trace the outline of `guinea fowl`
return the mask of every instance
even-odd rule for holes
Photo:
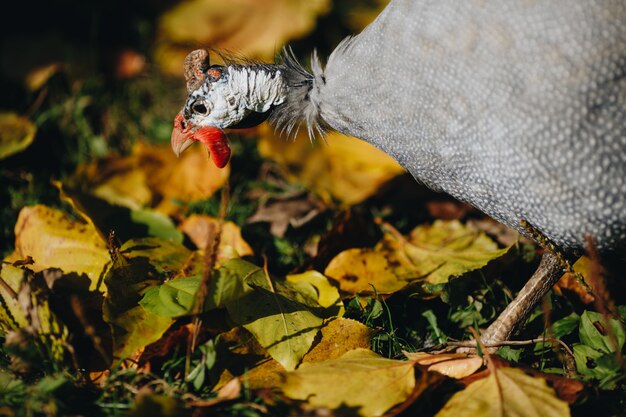
[[[573,1],[565,0],[515,1],[393,0],[361,34],[343,41],[331,54],[324,69],[314,52],[309,73],[286,51],[278,64],[232,63],[210,66],[208,52],[197,49],[186,58],[185,69],[189,97],[176,119],[171,143],[177,155],[197,140],[207,145],[217,166],[225,166],[231,153],[222,129],[252,126],[268,118],[271,124],[289,134],[302,123],[311,136],[331,129],[363,139],[390,154],[420,182],[471,204],[502,223],[532,237],[539,235],[553,248],[545,252],[538,269],[512,303],[481,336],[487,345],[506,340],[563,273],[563,260],[573,260],[585,251],[588,236],[601,256],[622,256],[626,247],[626,3],[622,0]]]

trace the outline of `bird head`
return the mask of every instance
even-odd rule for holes
[[[195,50],[186,57],[184,66],[188,95],[183,108],[175,118],[171,141],[174,153],[178,156],[196,141],[203,143],[207,148],[213,160],[218,167],[224,167],[230,158],[230,149],[224,128],[244,128],[257,125],[266,119],[274,106],[282,103],[282,92],[284,88],[279,72],[269,69],[269,66],[219,65],[210,65],[209,54],[206,50]]]

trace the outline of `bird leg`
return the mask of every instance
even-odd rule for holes
[[[564,272],[562,261],[557,255],[550,251],[546,251],[543,255],[538,268],[521,290],[516,297],[487,329],[482,333],[481,338],[482,342],[487,346],[508,340],[516,329],[518,325],[523,324],[528,317],[532,310],[544,296],[560,278]]]

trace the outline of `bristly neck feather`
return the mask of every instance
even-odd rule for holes
[[[312,72],[308,72],[296,59],[291,49],[284,48],[282,52],[280,62],[276,65],[282,76],[287,86],[287,92],[284,102],[276,107],[270,115],[269,123],[282,133],[286,133],[290,137],[296,136],[302,124],[306,127],[311,142],[318,135],[323,138],[329,127],[322,119],[320,115],[319,96],[319,89],[325,82],[321,65],[316,52],[313,53],[311,62]]]
[[[319,96],[319,88],[325,84],[325,80],[322,67],[315,51],[311,59],[312,72],[307,71],[297,60],[290,48],[284,48],[277,64],[265,64],[238,60],[227,64],[229,75],[228,83],[230,91],[239,97],[246,109],[259,113],[270,111],[269,123],[282,134],[295,138],[303,123],[312,142],[316,136],[323,137],[330,128],[323,120],[320,115]]]

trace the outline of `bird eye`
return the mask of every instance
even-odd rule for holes
[[[205,115],[209,113],[209,111],[207,107],[204,103],[200,102],[195,102],[192,106],[192,110],[196,113],[197,113]]]

